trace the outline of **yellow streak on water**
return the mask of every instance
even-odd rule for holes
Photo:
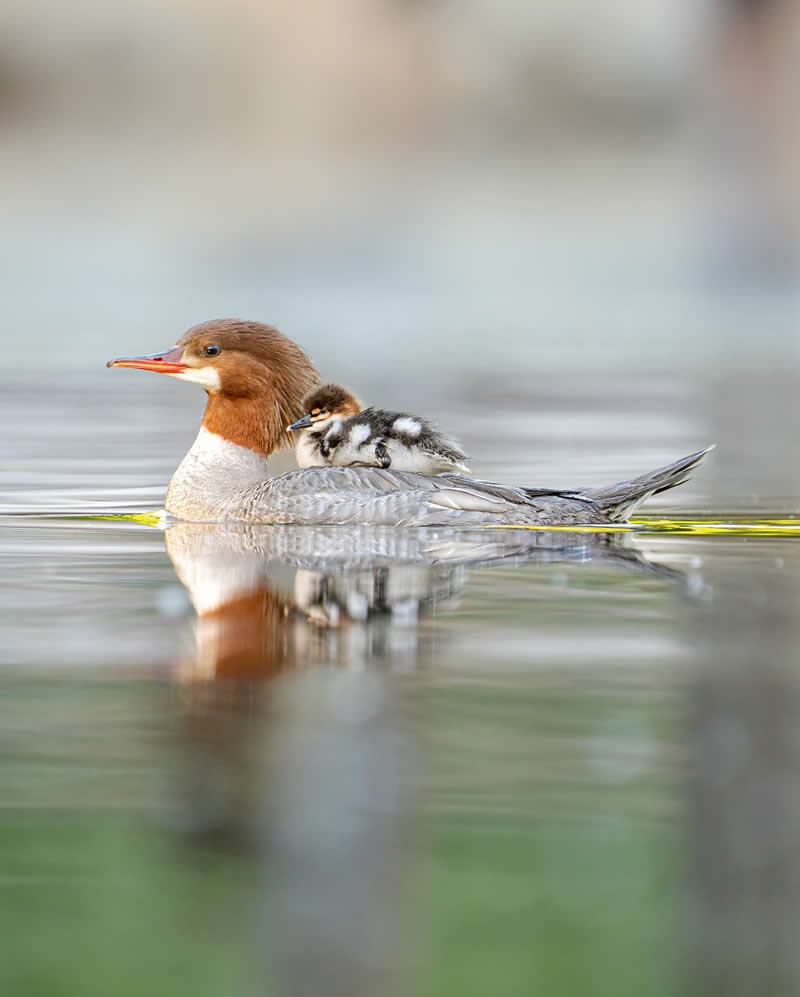
[[[488,526],[487,529],[517,529],[601,533],[619,532],[662,533],[693,535],[720,535],[800,536],[800,521],[792,519],[773,519],[734,521],[728,521],[708,519],[673,519],[637,518],[626,523],[603,525],[594,524],[581,526],[564,525],[560,526],[519,525],[505,526]]]
[[[91,515],[76,517],[62,517],[69,519],[77,519],[97,521],[117,521],[136,522],[148,526],[158,526],[162,521],[162,514],[158,512],[146,512],[138,514],[117,514]]]
[[[614,533],[618,532],[663,533],[690,535],[720,535],[800,536],[800,520],[784,518],[732,521],[708,519],[662,519],[641,517],[619,524],[555,525],[489,525],[483,528],[491,529],[558,531],[589,533]],[[97,520],[128,521],[152,527],[161,525],[163,520],[160,512],[147,512],[138,514],[115,514],[78,517],[64,517]]]

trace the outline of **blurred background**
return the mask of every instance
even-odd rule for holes
[[[681,342],[699,363],[753,331],[743,303],[747,292],[784,285],[794,277],[800,221],[794,71],[799,20],[793,4],[779,0],[611,0],[603,5],[467,0],[350,0],[324,11],[303,3],[180,0],[132,6],[113,0],[64,5],[37,0],[3,5],[0,45],[4,232],[2,269],[12,368],[37,363],[21,343],[34,326],[51,364],[84,367],[118,344],[172,334],[197,320],[233,312],[273,321],[303,341],[328,365],[345,353],[347,367],[404,359],[421,342],[434,358],[470,341],[479,365],[482,341],[507,360],[528,349],[545,365],[561,362],[564,336],[593,361],[625,349],[644,362],[669,361]],[[739,322],[722,324],[709,308],[677,312],[673,294],[722,285],[737,292]]]
[[[733,394],[756,410],[775,395],[751,383],[754,368],[772,377],[796,361],[796,278],[800,209],[795,72],[798,14],[785,0],[611,0],[603,5],[466,0],[350,0],[324,11],[303,3],[179,0],[132,6],[112,0],[65,6],[34,0],[3,5],[0,24],[0,159],[3,171],[0,288],[5,308],[5,369],[95,373],[110,356],[168,346],[187,326],[214,316],[235,315],[271,322],[303,343],[321,370],[393,405],[408,397],[411,380],[458,381],[461,394],[504,388],[536,399],[552,374],[654,374],[676,378],[691,411],[698,412],[707,393]],[[166,385],[148,386],[148,396],[166,397],[193,431],[200,400]],[[747,455],[770,491],[787,492],[779,467],[756,447]],[[555,472],[571,459],[562,439],[546,430]],[[731,499],[748,486],[740,476],[729,483]],[[403,372],[402,384],[381,376],[388,370]],[[593,430],[569,426],[572,441]]]
[[[582,570],[545,563],[473,571],[396,630],[366,631],[335,653],[317,634],[291,644],[307,678],[274,693],[195,691],[184,661],[210,657],[161,535],[132,524],[61,524],[35,516],[154,510],[198,427],[203,396],[171,381],[103,369],[112,356],[164,349],[192,323],[232,315],[273,323],[306,347],[324,377],[348,382],[370,401],[419,411],[461,436],[480,476],[572,487],[629,476],[715,441],[720,447],[691,484],[647,507],[655,514],[795,519],[797,508],[798,254],[800,250],[800,6],[790,0],[347,0],[325,5],[282,0],[6,1],[0,10],[0,290],[4,327],[0,509],[3,514],[2,715],[0,924],[15,953],[0,966],[7,993],[141,993],[144,983],[166,994],[367,993],[693,992],[792,992],[800,982],[793,932],[800,909],[796,595],[800,561],[792,539],[643,536],[638,549],[689,577],[683,589],[587,557]],[[286,826],[270,822],[289,785],[339,785],[320,760],[335,757],[364,779],[289,807]],[[378,788],[403,842],[379,820],[346,830]],[[299,825],[331,829],[292,851],[286,843]],[[303,767],[274,745],[313,741]],[[356,891],[360,854],[369,873]]]

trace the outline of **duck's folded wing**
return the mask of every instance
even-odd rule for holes
[[[515,519],[514,509],[533,515],[535,499],[541,495],[560,498],[561,493],[555,491],[523,489],[451,474],[436,477],[399,471],[349,466],[345,467],[307,468],[269,479],[249,489],[239,504],[240,517],[250,521],[296,523],[423,525],[439,522],[490,522],[496,517]]]
[[[311,493],[340,495],[352,492],[363,494],[381,494],[412,490],[434,490],[444,480],[416,473],[377,468],[347,465],[322,468],[307,468],[286,473],[267,480],[256,487],[269,490],[273,494]],[[469,483],[472,479],[462,479]]]
[[[478,480],[457,475],[446,475],[435,479],[440,485],[428,498],[428,503],[439,507],[474,512],[497,512],[505,509],[510,505],[526,505],[530,502],[524,490],[491,482]]]
[[[458,495],[463,495],[464,509],[484,502],[488,511],[499,503],[527,504],[531,495],[553,495],[562,493],[549,490],[526,489],[454,474],[435,476],[416,473],[368,467],[346,466],[331,468],[310,468],[288,473],[270,480],[267,484],[272,484],[274,489],[340,493],[349,492],[384,494],[411,491],[426,493],[429,501],[449,502],[452,508],[460,508]]]

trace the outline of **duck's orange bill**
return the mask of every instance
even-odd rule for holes
[[[179,347],[173,347],[167,351],[150,355],[134,357],[123,357],[112,360],[107,363],[107,367],[118,367],[133,368],[170,374],[179,373],[187,369],[188,365],[182,362],[183,348]]]

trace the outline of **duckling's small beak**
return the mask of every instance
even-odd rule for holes
[[[112,360],[107,363],[106,367],[120,367],[140,369],[171,374],[180,373],[186,370],[188,365],[182,362],[183,348],[176,346],[160,353],[145,356],[123,357]]]
[[[307,414],[297,421],[287,426],[287,431],[291,431],[310,427],[313,423],[310,415]]]

